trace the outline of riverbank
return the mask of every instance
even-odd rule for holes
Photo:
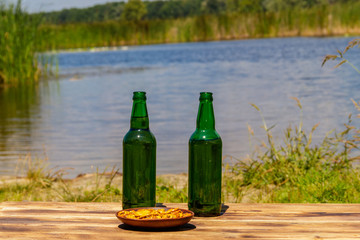
[[[51,180],[39,179],[32,179],[28,177],[4,176],[0,176],[0,201],[41,201],[64,202],[93,202],[97,201],[104,202],[121,202],[122,174],[111,172],[105,173],[95,173],[81,174],[76,177],[71,179],[63,178],[55,178]],[[188,177],[185,172],[180,174],[166,174],[157,176],[157,202],[187,202],[187,191]],[[227,172],[224,177],[223,198],[225,202],[234,202],[249,203],[254,202],[262,190],[260,189],[249,189],[243,192],[243,196],[239,200],[228,188],[237,186],[227,186],[230,178],[236,181],[240,178]],[[266,192],[260,194],[266,195]]]
[[[331,170],[327,169],[310,169],[307,174],[299,173],[299,169],[295,169],[298,175],[290,177],[280,183],[270,182],[266,175],[278,174],[283,171],[288,172],[290,167],[281,165],[277,172],[272,168],[264,171],[263,167],[256,166],[256,164],[249,164],[257,169],[250,168],[242,173],[239,172],[238,166],[226,166],[223,174],[222,201],[229,203],[360,203],[360,168]],[[113,172],[81,174],[71,179],[61,177],[41,176],[29,176],[25,177],[5,176],[0,176],[0,202],[7,201],[31,201],[54,202],[122,202],[122,174],[112,171]],[[157,176],[156,197],[156,202],[160,203],[165,202],[180,203],[187,202],[187,185],[188,177],[186,173],[180,174],[167,174]],[[248,173],[257,179],[249,179]],[[292,182],[291,178],[296,178],[299,182]]]
[[[360,20],[358,16],[360,12],[360,3],[355,4],[335,4],[303,9],[290,9],[274,12],[236,13],[225,13],[217,15],[206,15],[174,19],[152,20],[146,20],[134,22],[112,20],[101,22],[51,25],[47,24],[40,27],[41,36],[40,50],[44,51],[62,49],[94,48],[138,45],[172,43],[230,40],[261,38],[290,37],[314,37],[337,36],[355,36],[360,35]]]
[[[81,174],[74,178],[68,178],[38,179],[32,179],[28,177],[4,176],[0,176],[0,201],[54,201],[58,202],[67,201],[76,201],[86,202],[99,201],[121,201],[122,178],[122,174],[113,172],[105,173],[93,173]],[[188,176],[185,172],[180,174],[165,174],[157,176],[157,202],[187,202],[187,192]],[[253,202],[252,197],[256,191],[252,190],[246,196],[241,199],[242,203]],[[226,202],[237,202],[235,197],[230,193],[226,191],[224,186],[224,193],[226,192]],[[231,177],[228,173],[226,178]],[[21,192],[23,195],[17,195]]]
[[[76,177],[71,179],[63,177],[60,175],[44,175],[42,174],[23,177],[9,176],[0,176],[0,201],[73,201],[77,202],[108,201],[114,202],[121,201],[122,175],[115,171],[110,172],[81,174]],[[184,202],[184,199],[187,187],[187,174],[166,174],[157,177],[157,182],[158,202]],[[179,197],[177,201],[176,196]]]

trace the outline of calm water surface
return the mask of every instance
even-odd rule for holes
[[[188,139],[194,130],[198,106],[199,91],[210,91],[214,93],[214,105],[217,129],[223,140],[223,154],[239,158],[251,153],[253,148],[249,143],[247,124],[251,125],[255,132],[254,144],[264,136],[261,117],[250,103],[259,106],[269,126],[276,124],[273,133],[279,141],[286,127],[290,124],[295,125],[299,124],[300,112],[291,96],[299,98],[303,106],[303,118],[305,130],[310,130],[313,125],[320,123],[315,135],[315,142],[323,138],[328,131],[334,129],[341,130],[349,114],[355,111],[350,99],[360,100],[360,76],[346,64],[335,70],[331,68],[336,63],[330,63],[321,68],[322,57],[328,54],[334,54],[337,49],[343,49],[351,39],[347,38],[287,38],[283,39],[268,39],[130,47],[124,50],[97,52],[63,53],[59,54],[60,80],[43,83],[37,88],[19,91],[11,90],[0,90],[0,175],[13,175],[18,159],[29,153],[34,157],[48,157],[50,167],[69,168],[69,176],[75,176],[80,173],[95,171],[97,167],[101,170],[115,166],[122,169],[122,138],[128,130],[132,103],[132,92],[140,90],[147,92],[150,127],[157,140],[157,174],[187,172]],[[347,55],[355,65],[360,66],[359,50],[355,49]]]

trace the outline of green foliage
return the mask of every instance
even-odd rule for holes
[[[156,188],[156,202],[161,203],[171,202],[182,203],[187,202],[187,194],[188,192],[187,185],[186,183],[184,187],[179,187],[176,182],[176,180],[171,182],[168,180],[160,176],[161,177],[157,177]]]
[[[45,24],[65,24],[63,23],[98,22],[112,20],[119,20],[124,10],[125,2],[113,2],[82,9],[74,8],[51,12],[45,12],[38,14],[34,14],[34,16],[40,15],[45,19]],[[154,19],[171,19],[181,17],[196,16],[201,14],[201,8],[202,0],[170,0],[166,1],[146,1],[142,3],[146,6],[146,14],[144,18],[149,20]]]
[[[77,8],[65,9],[60,11],[46,12],[37,13],[33,14],[33,16],[42,18],[44,23],[60,24],[71,23],[77,23],[82,22],[86,23],[113,20],[119,19],[123,11],[124,6],[124,2],[114,2],[110,3],[107,3],[87,8],[83,8],[79,9]]]
[[[146,17],[148,19],[162,19],[177,18],[184,17],[185,15],[185,10],[183,5],[178,1],[169,1],[167,2],[156,2],[159,6],[154,5],[156,4],[149,4],[147,5],[148,13]]]
[[[160,186],[157,186],[156,189],[157,202],[161,203],[168,202],[182,203],[187,202],[187,189],[183,189],[179,190],[174,187],[175,186],[169,185],[164,185]]]
[[[140,0],[127,0],[129,1],[125,4],[123,12],[121,16],[123,20],[130,21],[138,22],[143,19],[147,12],[147,10],[145,4]]]
[[[253,13],[260,12],[264,11],[263,2],[262,0],[258,0],[252,1],[254,0],[245,0],[239,1],[235,0],[237,8],[236,10],[242,13]]]
[[[214,15],[224,12],[226,10],[226,6],[224,1],[218,0],[205,0],[204,2],[203,0],[201,7],[201,11],[203,14],[207,14]]]
[[[271,196],[267,201],[273,201],[273,198],[276,202],[297,203],[309,203],[307,202],[316,203],[360,203],[360,189],[359,187],[360,179],[358,175],[358,171],[350,170],[343,170],[335,171],[330,168],[318,170],[320,169],[311,168],[297,180],[297,185],[286,184],[285,186],[277,189],[274,192],[270,194]]]

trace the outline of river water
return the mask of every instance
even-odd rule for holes
[[[333,70],[334,62],[330,62],[321,67],[323,57],[345,47],[352,38],[279,38],[267,39],[160,45],[129,47],[108,51],[66,52],[58,54],[60,79],[43,82],[37,87],[20,90],[9,89],[0,91],[0,175],[13,175],[19,159],[24,159],[27,154],[31,154],[31,158],[48,158],[49,167],[68,168],[69,176],[113,167],[122,168],[122,139],[129,127],[133,91],[146,91],[151,130],[157,138],[157,174],[187,172],[188,139],[195,129],[199,92],[209,91],[214,93],[214,105],[217,130],[223,139],[223,155],[228,156],[225,161],[245,158],[264,137],[261,114],[250,104],[256,104],[260,109],[268,126],[275,125],[272,131],[276,141],[280,142],[284,131],[290,125],[295,126],[299,124],[301,112],[292,97],[299,98],[303,107],[303,122],[305,131],[309,131],[315,124],[320,123],[314,137],[315,144],[321,140],[329,130],[342,130],[349,114],[355,112],[351,99],[360,100],[360,76],[347,64]],[[359,49],[353,49],[346,55],[356,66],[360,66]],[[248,124],[254,131],[256,136],[249,140]]]

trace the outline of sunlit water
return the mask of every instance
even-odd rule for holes
[[[249,144],[248,124],[255,130],[255,137],[251,141],[252,145],[258,144],[257,139],[262,139],[264,135],[261,116],[250,103],[256,104],[261,110],[268,126],[276,125],[272,131],[278,142],[288,124],[299,125],[300,111],[292,97],[300,99],[303,109],[304,128],[308,131],[319,122],[319,126],[315,133],[315,143],[323,138],[327,132],[333,129],[342,130],[349,114],[355,111],[351,99],[360,100],[360,77],[347,63],[334,71],[335,62],[329,62],[322,69],[321,65],[324,55],[336,53],[336,49],[343,49],[351,39],[347,38],[287,38],[217,42],[159,45],[134,47],[123,50],[97,52],[59,53],[60,79],[43,83],[36,89],[30,89],[26,93],[10,90],[0,92],[0,174],[13,175],[18,159],[29,153],[40,158],[48,157],[50,167],[69,168],[69,176],[75,176],[80,173],[96,171],[97,167],[101,170],[115,166],[121,170],[122,166],[122,139],[129,128],[132,99],[132,92],[139,90],[147,92],[150,127],[157,140],[157,174],[187,172],[188,156],[188,139],[194,130],[198,106],[199,91],[210,91],[214,93],[214,105],[217,129],[223,140],[223,154],[237,158],[243,158],[255,148]],[[347,56],[356,66],[360,66],[359,49],[352,49]]]

